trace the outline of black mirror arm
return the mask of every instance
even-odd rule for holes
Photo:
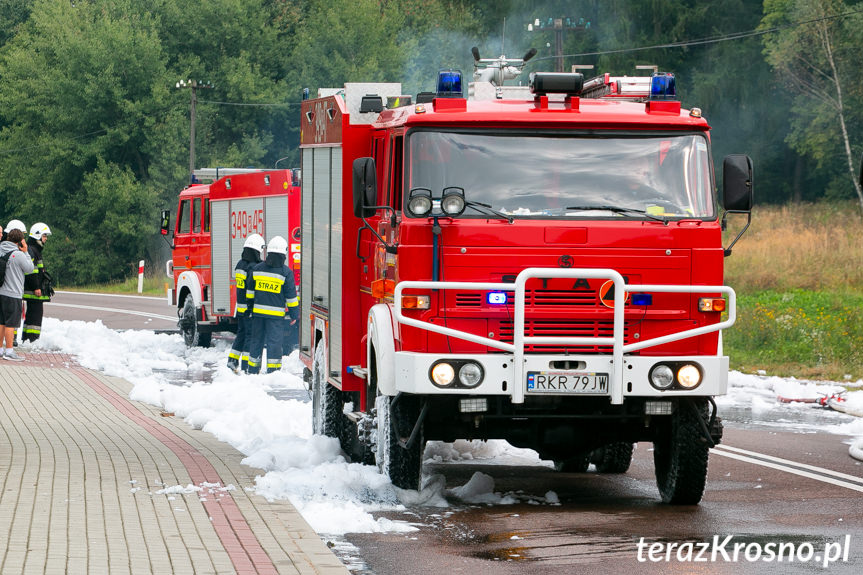
[[[175,247],[173,239],[173,234],[171,240],[167,239],[167,234],[162,235],[160,234],[164,241],[167,243],[171,250],[175,249]]]
[[[362,231],[367,228],[377,239],[382,244],[383,244],[387,253],[397,254],[398,250],[398,244],[391,245],[386,242],[374,228],[370,226],[366,218],[362,218],[363,225],[358,229],[356,247],[356,255],[361,261],[365,261],[366,258],[360,254],[360,243]],[[390,206],[376,206],[373,208],[393,211],[393,219],[395,216],[395,211]]]
[[[746,231],[750,225],[751,221],[751,211],[729,210],[724,213],[722,219],[722,227],[724,230],[726,226],[727,214],[732,213],[747,214],[747,221],[744,227],[737,235],[728,247],[724,249],[724,257],[730,256],[732,252],[732,248]]]

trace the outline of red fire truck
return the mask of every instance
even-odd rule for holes
[[[722,429],[712,397],[726,393],[728,358],[723,355],[720,332],[735,321],[735,292],[724,285],[722,233],[726,214],[751,212],[753,168],[747,155],[725,157],[722,211],[715,190],[709,126],[697,108],[685,111],[674,97],[673,74],[637,79],[605,75],[585,82],[582,74],[532,73],[529,91],[471,88],[471,95],[489,94],[486,100],[464,97],[460,72],[442,71],[435,96],[410,103],[398,84],[354,84],[302,103],[303,236],[300,353],[313,394],[314,432],[339,438],[352,459],[376,463],[398,487],[418,489],[425,440],[498,439],[533,449],[564,471],[626,472],[635,442],[653,442],[657,484],[664,502],[698,504],[704,491],[709,448],[720,441]]]
[[[168,302],[177,307],[179,320],[178,325],[188,346],[208,346],[213,332],[236,331],[234,315],[236,294],[233,269],[242,254],[243,244],[248,235],[256,233],[266,238],[281,235],[288,240],[291,254],[288,259],[298,282],[300,271],[300,169],[273,170],[235,169],[196,169],[195,176],[201,183],[191,185],[180,193],[177,215],[173,228],[172,257],[167,263],[166,273],[173,281],[173,287],[168,290]],[[161,234],[168,236],[170,224],[170,211],[162,211]]]

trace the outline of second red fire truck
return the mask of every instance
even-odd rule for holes
[[[180,329],[188,346],[208,346],[213,332],[236,331],[234,312],[236,301],[234,266],[241,256],[244,242],[249,235],[256,233],[267,239],[280,235],[288,241],[289,253],[286,264],[293,269],[298,283],[300,271],[300,169],[268,170],[219,168],[196,170],[195,175],[200,182],[187,187],[180,194],[176,219],[172,227],[169,210],[162,213],[162,234],[166,236],[173,231],[172,256],[167,265],[167,274],[174,282],[168,292],[169,302],[177,307]]]
[[[586,82],[580,74],[532,73],[529,94],[510,98],[499,86],[472,92],[488,99],[465,98],[459,72],[443,71],[434,97],[407,104],[399,84],[356,84],[302,103],[302,287],[300,349],[313,395],[314,431],[336,437],[355,460],[375,462],[398,487],[418,489],[425,441],[504,438],[513,445],[532,448],[562,470],[583,471],[593,462],[599,472],[620,473],[628,469],[635,441],[653,442],[657,485],[663,501],[678,504],[699,503],[705,487],[709,449],[722,438],[714,397],[726,393],[728,358],[723,355],[720,332],[735,322],[735,291],[723,285],[723,259],[731,252],[721,244],[726,213],[749,213],[752,202],[752,165],[745,155],[724,158],[722,209],[715,190],[709,126],[697,108],[685,110],[674,96],[673,75],[620,79],[605,75]]]

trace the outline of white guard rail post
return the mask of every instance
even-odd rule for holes
[[[725,286],[628,285],[620,273],[610,269],[578,268],[527,268],[518,275],[514,284],[506,283],[407,281],[395,285],[394,296],[395,319],[400,323],[513,353],[513,381],[517,383],[513,386],[512,403],[523,403],[525,394],[524,385],[524,349],[526,345],[546,344],[569,345],[613,345],[612,360],[613,370],[610,380],[611,404],[618,405],[623,404],[623,354],[649,347],[721,330],[732,326],[736,319],[736,295],[732,288]],[[533,278],[544,279],[565,278],[610,279],[615,283],[613,337],[590,337],[524,336],[526,282]],[[404,316],[401,304],[402,292],[407,289],[462,289],[476,291],[515,291],[513,343],[507,343]],[[721,322],[630,344],[624,344],[624,308],[627,292],[708,293],[720,293],[728,295],[728,319]]]

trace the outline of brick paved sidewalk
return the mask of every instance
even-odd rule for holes
[[[97,574],[150,573],[155,574],[258,573],[343,575],[349,573],[288,501],[269,502],[247,490],[258,470],[239,464],[243,456],[230,446],[149,405],[127,400],[132,385],[120,378],[107,377],[76,365],[71,357],[56,354],[27,353],[25,363],[0,362],[0,574]],[[203,489],[189,494],[157,493],[160,489],[191,484]]]

